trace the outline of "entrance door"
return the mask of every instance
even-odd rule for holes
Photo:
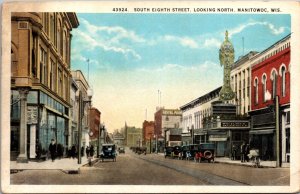
[[[225,155],[226,148],[225,145],[226,142],[220,141],[221,142],[217,142],[217,156],[222,157],[226,156]]]

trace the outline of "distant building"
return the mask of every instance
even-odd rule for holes
[[[152,138],[153,140],[154,135],[155,125],[154,121],[146,121],[146,119],[143,123],[143,140],[146,141],[150,140]]]
[[[85,147],[88,146],[89,146],[90,139],[89,134],[90,130],[89,121],[89,114],[90,114],[89,110],[90,108],[88,104],[83,103],[84,107],[83,108],[83,115],[84,115],[82,119],[82,131],[81,138],[82,136],[81,142],[81,146]],[[76,83],[78,87],[78,90],[81,91],[83,100],[88,98],[88,91],[90,88],[89,84],[86,79],[81,70],[74,70],[76,71],[71,71],[72,76]]]
[[[75,80],[73,79],[71,79],[70,96],[70,101],[71,105],[70,112],[69,133],[69,142],[68,144],[70,148],[73,145],[77,145],[78,143],[78,101],[76,98],[76,94],[78,90],[78,87]]]
[[[141,128],[131,127],[127,126],[125,132],[126,130],[126,144],[128,147],[132,147],[132,146],[136,147],[138,146],[142,146],[143,141],[143,137],[142,130]]]
[[[158,150],[159,152],[163,152],[165,146],[166,140],[166,132],[170,129],[172,129],[179,128],[182,120],[182,115],[181,110],[177,109],[172,109],[158,108],[154,115],[155,121],[155,129],[154,134],[158,139]]]
[[[211,103],[219,100],[219,93],[221,89],[221,87],[219,87],[214,90],[206,94],[201,96],[194,100],[180,107],[180,108],[182,112],[182,142],[185,146],[186,144],[199,143],[206,142],[208,141],[208,137],[207,132],[208,131],[204,130],[203,123],[203,119],[212,115],[212,107]],[[192,139],[192,135],[193,135],[195,139]]]
[[[113,135],[113,140],[114,144],[116,144],[118,146],[124,146],[125,141],[124,143],[125,138],[124,138],[123,134],[122,134],[119,132],[115,133]]]

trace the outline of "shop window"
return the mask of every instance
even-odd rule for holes
[[[38,96],[37,91],[29,91],[28,95],[27,96],[27,103],[30,103],[37,104],[38,97],[36,96]]]
[[[286,131],[286,153],[290,153],[290,128],[287,128]]]

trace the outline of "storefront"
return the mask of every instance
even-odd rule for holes
[[[37,155],[45,157],[48,151],[48,147],[52,139],[56,140],[60,152],[64,153],[64,149],[68,146],[67,144],[69,136],[68,131],[68,110],[70,109],[47,94],[39,90],[30,90],[27,96],[27,141],[27,157],[30,159],[35,159]],[[14,90],[11,90],[11,105],[11,148],[12,156],[17,156],[19,149],[19,139],[20,111],[20,105],[18,101],[19,95],[18,91]]]

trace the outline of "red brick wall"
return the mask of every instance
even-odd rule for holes
[[[150,138],[153,138],[155,128],[154,121],[144,121],[143,126],[143,136],[144,140],[150,140]]]
[[[281,105],[286,104],[290,102],[290,51],[290,47],[287,48],[256,65],[252,67],[251,84],[252,85],[251,94],[252,99],[251,100],[251,110],[254,110],[264,108],[273,103],[272,99],[265,102],[264,103],[263,98],[262,77],[264,73],[265,73],[267,77],[266,86],[267,91],[269,91],[272,95],[272,85],[271,74],[273,69],[276,69],[277,73],[277,94],[279,97],[279,104]],[[286,89],[285,96],[282,96],[282,79],[281,72],[280,74],[282,64],[284,64],[286,68]],[[258,80],[258,103],[255,102],[255,91],[254,80],[257,76]]]

